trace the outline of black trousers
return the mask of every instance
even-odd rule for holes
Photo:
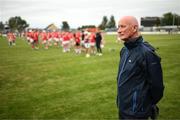
[[[96,46],[97,50],[98,53],[102,53],[101,46],[100,47],[100,42],[96,42]]]
[[[119,109],[119,120],[148,120],[148,117],[138,117],[127,115],[121,114],[120,110]]]

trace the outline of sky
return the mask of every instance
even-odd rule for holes
[[[117,25],[118,20],[123,16],[131,15],[136,17],[140,22],[140,17],[153,16],[157,16],[161,17],[165,13],[170,12],[175,13],[180,15],[180,0],[0,0],[0,21],[7,22],[10,17],[21,16],[21,18],[26,20],[30,27],[37,28],[44,28],[53,23],[58,27],[61,27],[63,21],[67,21],[71,28],[75,28],[79,27],[83,25],[94,25],[98,26],[102,21],[103,16],[108,16],[108,20],[112,14],[115,18],[116,23]]]

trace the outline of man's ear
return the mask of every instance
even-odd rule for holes
[[[136,26],[133,27],[133,32],[138,32],[138,27]]]

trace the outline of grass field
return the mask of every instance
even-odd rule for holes
[[[48,50],[41,49],[37,50],[32,50],[28,44],[23,39],[17,39],[16,46],[9,47],[5,38],[0,37],[0,119],[84,119],[82,120],[91,119],[117,119],[116,96],[116,77],[119,58],[119,51],[122,45],[115,42],[117,36],[109,35],[105,36],[106,43],[103,52],[103,56],[93,56],[89,58],[85,58],[85,54],[77,55],[72,52],[63,54],[61,48],[52,47]],[[180,119],[179,112],[180,114],[180,45],[180,35],[144,35],[144,38],[156,47],[159,47],[158,52],[161,56],[164,76],[165,92],[163,98],[159,104],[160,110],[160,119]]]

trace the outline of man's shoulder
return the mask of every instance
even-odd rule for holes
[[[151,51],[155,52],[156,48],[155,50],[155,47],[154,47],[149,43],[145,41],[146,42],[142,42],[142,45],[145,50]]]
[[[124,45],[121,49],[121,51],[124,51],[126,48]]]
[[[161,58],[156,52],[157,49],[147,42],[144,42],[142,43],[143,53],[146,57],[147,56],[151,57],[156,58],[161,61]]]
[[[127,48],[124,46],[123,46],[120,51],[120,56],[125,52]]]

